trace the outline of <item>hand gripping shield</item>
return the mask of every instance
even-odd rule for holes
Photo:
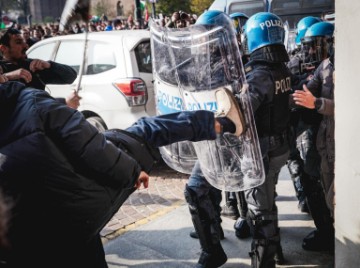
[[[257,134],[239,49],[231,20],[228,16],[224,16],[222,22],[213,27],[201,25],[193,25],[186,28],[172,29],[159,26],[154,21],[150,22],[153,70],[155,81],[158,114],[163,114],[186,110],[208,110],[216,112],[218,107],[215,97],[216,90],[224,87],[230,90],[237,97],[245,119],[245,131],[238,137],[229,133],[220,134],[215,141],[183,142],[160,148],[163,159],[170,167],[185,173],[190,173],[197,158],[200,163],[203,174],[209,183],[220,190],[231,191],[241,191],[255,187],[263,183],[265,176],[262,158]]]

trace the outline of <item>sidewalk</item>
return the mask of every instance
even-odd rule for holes
[[[109,268],[123,268],[127,267],[150,268],[173,268],[177,267],[181,268],[194,267],[200,254],[200,246],[198,240],[189,237],[189,233],[193,228],[189,212],[183,193],[188,176],[171,170],[165,166],[160,166],[152,172],[149,188],[137,191],[127,200],[119,211],[102,231],[105,250]],[[328,268],[333,267],[333,258],[330,254],[304,251],[301,247],[302,240],[314,227],[313,222],[308,214],[302,213],[297,209],[297,201],[294,195],[293,185],[285,167],[280,174],[277,190],[278,194],[277,201],[281,231],[283,249],[287,264],[278,267],[309,267]],[[250,267],[250,259],[248,255],[252,238],[240,240],[235,236],[233,229],[234,220],[223,217],[222,227],[225,233],[225,239],[221,241],[229,260],[222,267],[226,268],[237,267]]]

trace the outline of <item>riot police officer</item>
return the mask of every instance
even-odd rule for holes
[[[301,180],[306,197],[308,207],[317,229],[304,238],[302,246],[305,250],[318,251],[329,250],[334,251],[334,231],[333,220],[324,195],[324,188],[321,182],[320,165],[321,158],[317,150],[316,141],[321,120],[313,124],[302,133],[298,138],[298,142],[302,157],[304,161],[304,174],[309,176],[302,176]],[[304,36],[301,44],[313,52],[312,64],[319,67],[321,62],[333,54],[333,41],[334,25],[328,22],[318,22],[309,27]],[[331,98],[330,94],[333,94],[333,85],[332,80],[333,64],[326,64],[327,69],[316,70],[316,76],[307,83],[310,90],[314,91],[314,95],[318,98],[325,92],[325,96]],[[312,115],[312,119],[316,116],[323,120],[320,113],[317,112],[318,109],[307,109],[308,113]],[[325,184],[325,189],[329,190],[329,185]],[[307,57],[308,53],[304,53],[303,57]],[[335,159],[330,157],[332,162]]]
[[[307,147],[301,146],[297,146],[297,140],[299,145],[301,144],[302,133],[313,124],[317,124],[321,117],[313,112],[304,108],[293,107],[291,111],[290,130],[290,156],[287,162],[287,166],[292,179],[297,199],[298,197],[298,207],[301,212],[309,212],[308,210],[305,193],[301,181],[301,177],[304,176],[304,161],[302,157],[307,154],[303,152]],[[301,41],[309,27],[314,24],[321,21],[319,17],[307,16],[300,20],[297,25],[297,33],[295,41],[297,47],[290,57],[289,63],[287,64],[290,70],[296,78],[297,82],[297,85],[293,85],[293,90],[301,89],[302,84],[306,83],[307,79],[311,77],[313,70],[305,59],[304,54],[301,48]]]
[[[221,198],[221,190],[216,188],[208,182],[203,173],[199,160],[195,164],[193,168],[184,192],[196,233],[191,233],[192,238],[196,234],[195,238],[199,238],[200,245],[202,250],[196,268],[202,268],[219,267],[227,261],[227,257],[221,245],[220,241],[224,236],[221,226],[220,208]],[[223,87],[226,79],[224,78],[225,72],[224,68],[220,68],[222,60],[222,56],[217,45],[211,45],[210,51],[211,83],[211,88]],[[200,25],[206,29],[211,29],[217,26],[224,27],[223,23],[229,22],[231,28],[230,19],[224,12],[212,10],[204,12],[197,20],[195,25]],[[228,92],[236,103],[234,95],[230,91]]]
[[[249,92],[254,113],[256,126],[259,138],[266,174],[265,182],[258,187],[245,191],[245,195],[248,206],[248,216],[252,231],[253,238],[250,252],[252,267],[265,268],[275,267],[275,257],[279,263],[284,261],[280,243],[280,231],[278,225],[278,215],[275,200],[275,188],[279,172],[286,162],[289,156],[288,127],[290,115],[289,104],[289,96],[291,89],[291,73],[286,64],[289,59],[284,43],[285,33],[283,23],[279,17],[274,14],[266,12],[260,12],[250,17],[245,26],[245,37],[251,60],[245,65],[246,78],[249,85]]]
[[[306,66],[302,65],[301,66],[302,60],[301,41],[303,38],[308,28],[315,23],[323,21],[318,17],[308,16],[303,18],[297,23],[295,43],[296,44],[296,48],[291,53],[290,62],[289,60],[288,66],[292,73],[296,75],[301,74],[302,74],[307,71],[306,70],[301,68],[303,68]]]

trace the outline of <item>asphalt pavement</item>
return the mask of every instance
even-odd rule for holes
[[[193,230],[190,214],[183,193],[188,176],[184,174],[173,171],[164,164],[159,164],[151,174],[149,188],[136,191],[123,205],[118,212],[102,231],[102,235],[107,261],[110,268],[125,268],[129,267],[144,268],[181,268],[194,267],[199,257],[200,251],[199,241],[190,237],[189,232]],[[312,252],[303,250],[301,246],[302,239],[315,228],[310,215],[300,212],[297,207],[297,203],[292,182],[285,167],[280,174],[277,189],[278,196],[276,200],[279,212],[279,221],[282,243],[286,264],[276,267],[310,267],[327,268],[334,267],[334,257],[327,252]],[[234,220],[224,217],[222,224],[226,238],[221,242],[228,257],[228,261],[221,267],[227,268],[238,267],[250,267],[250,259],[248,254],[251,243],[251,238],[240,240],[235,236],[233,226]]]

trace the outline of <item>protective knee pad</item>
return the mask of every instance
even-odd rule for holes
[[[289,159],[287,163],[288,169],[291,176],[293,178],[297,176],[301,173],[302,169],[302,165],[301,160],[297,159]]]

